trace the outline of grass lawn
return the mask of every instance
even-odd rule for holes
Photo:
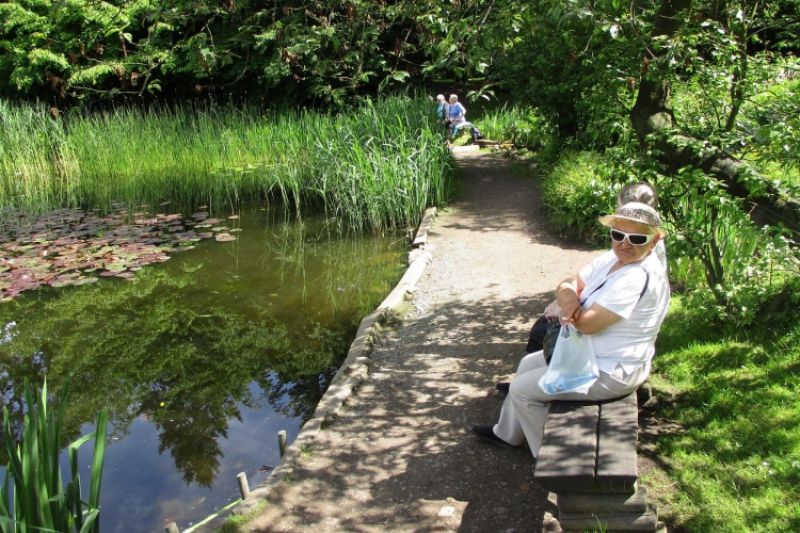
[[[670,497],[677,521],[693,533],[762,532],[800,532],[800,357],[800,319],[795,316],[766,321],[752,328],[730,331],[723,325],[708,324],[692,310],[683,307],[681,298],[675,296],[672,308],[660,334],[652,381],[662,397],[673,398],[659,406],[659,416],[678,422],[682,429],[659,437],[658,448],[669,467],[669,474],[675,485]]]

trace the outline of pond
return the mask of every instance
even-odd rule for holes
[[[297,221],[271,211],[255,209],[239,213],[235,242],[200,241],[193,249],[138,270],[132,279],[109,277],[92,284],[27,291],[0,306],[0,395],[17,429],[23,413],[20,398],[26,377],[39,387],[46,375],[52,398],[57,398],[66,374],[72,374],[65,432],[70,441],[93,430],[98,410],[108,406],[111,419],[101,497],[101,532],[161,532],[170,520],[184,529],[238,498],[236,475],[244,471],[255,488],[279,461],[276,432],[286,430],[290,444],[312,412],[347,351],[361,317],[376,307],[398,281],[406,261],[407,242],[400,233],[355,236],[340,233],[320,219]],[[88,479],[92,442],[81,448],[82,477]]]

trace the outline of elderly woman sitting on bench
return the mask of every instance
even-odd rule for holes
[[[447,138],[448,143],[455,137],[457,136],[459,130],[470,126],[472,125],[465,120],[466,111],[465,107],[459,103],[457,95],[451,94],[449,98],[449,118]]]
[[[537,457],[541,444],[550,402],[556,400],[579,401],[601,401],[622,397],[636,390],[648,378],[655,349],[655,340],[669,307],[670,291],[666,272],[654,249],[657,243],[666,236],[657,211],[649,205],[633,202],[618,208],[615,214],[600,217],[599,221],[610,229],[612,249],[585,266],[579,273],[563,281],[557,288],[557,301],[562,311],[561,324],[569,322],[582,333],[591,336],[599,370],[599,377],[586,394],[573,393],[550,395],[539,387],[539,380],[548,368],[542,351],[527,355],[520,363],[503,405],[498,423],[492,426],[469,425],[469,430],[479,438],[505,448],[519,447],[527,440],[533,457]]]

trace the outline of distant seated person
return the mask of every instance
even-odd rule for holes
[[[445,129],[449,124],[449,104],[445,99],[444,95],[440,94],[436,96],[437,106],[437,117],[441,123],[445,126]]]
[[[465,119],[466,111],[465,107],[458,102],[458,98],[455,94],[451,94],[449,98],[449,120],[447,138],[447,143],[451,142],[453,137],[458,134],[458,129],[463,127],[467,124]]]

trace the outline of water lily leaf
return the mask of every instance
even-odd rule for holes
[[[220,227],[216,227],[212,228],[212,231],[215,232],[220,232],[227,231],[229,228],[225,226],[218,226]]]
[[[58,288],[67,286],[74,285],[76,284],[74,280],[71,280],[57,281],[54,280],[49,283],[50,286],[54,288]]]
[[[228,242],[237,240],[237,237],[234,236],[227,233],[219,233],[215,238],[216,241],[221,242]]]
[[[238,220],[240,218],[239,215],[232,215],[227,218],[230,220]]]
[[[122,272],[128,269],[124,262],[113,262],[105,264],[105,270],[113,272]]]

